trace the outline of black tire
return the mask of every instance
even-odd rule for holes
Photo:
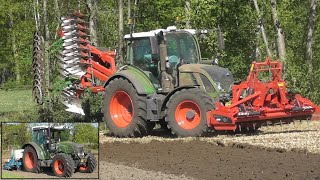
[[[207,93],[197,88],[193,88],[191,89],[183,89],[173,94],[170,98],[166,105],[165,115],[166,114],[165,120],[168,124],[168,128],[171,129],[171,133],[180,137],[194,137],[203,136],[207,134],[209,130],[207,123],[207,114],[206,116],[207,111],[212,110],[214,106],[212,99],[207,94]],[[182,102],[190,102],[196,105],[199,112],[193,111],[194,115],[195,114],[193,118],[199,117],[200,120],[198,124],[196,123],[193,125],[196,126],[189,129],[184,128],[180,125],[178,123],[176,119],[176,110]]]
[[[79,170],[82,174],[83,173],[93,173],[97,165],[97,163],[95,158],[91,153],[89,154],[88,155],[88,156],[86,164],[86,167],[83,171],[80,167]]]
[[[159,121],[160,126],[162,130],[167,130],[165,131],[169,130],[168,127],[168,123],[163,119]]]
[[[135,89],[131,83],[127,80],[122,78],[115,78],[107,85],[104,97],[104,119],[106,126],[110,131],[112,135],[119,137],[140,137],[148,134],[151,126],[149,126],[146,120],[147,112],[146,110],[147,106],[146,101],[146,97],[138,95]],[[130,99],[132,103],[131,110],[133,112],[131,121],[125,126],[122,127],[116,124],[116,122],[111,117],[111,108],[112,108],[111,104],[112,98],[115,94],[121,92],[125,92]]]
[[[71,177],[75,169],[75,165],[73,159],[69,155],[62,153],[57,153],[53,158],[52,165],[51,163],[52,170],[57,177]]]
[[[147,121],[147,129],[149,134],[155,127],[156,125],[156,123],[154,122]]]
[[[37,154],[35,150],[32,146],[28,146],[24,149],[22,161],[23,167],[25,171],[30,172],[39,173],[40,171],[40,163],[38,159]]]

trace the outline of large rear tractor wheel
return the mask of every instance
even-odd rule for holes
[[[56,176],[61,177],[71,177],[74,171],[75,167],[73,159],[68,155],[67,154],[59,153],[54,156],[52,163],[52,170]]]
[[[34,148],[30,146],[27,146],[24,151],[23,154],[23,166],[26,171],[31,172],[39,173],[40,171],[40,167],[38,159],[37,154]]]
[[[86,166],[81,166],[79,167],[79,171],[82,173],[93,173],[95,169],[97,164],[96,161],[95,157],[90,153],[89,155],[88,153],[87,163],[86,161]]]
[[[136,90],[133,86],[128,80],[121,78],[114,78],[106,87],[104,99],[104,120],[107,127],[114,136],[121,137],[140,137],[147,134],[151,128],[146,120],[147,112],[146,110],[147,106],[146,101],[146,97],[137,94]]]
[[[201,90],[196,88],[192,89],[184,89],[175,93],[170,98],[166,105],[166,116],[165,120],[168,124],[168,128],[171,129],[171,132],[179,137],[189,137],[202,136],[207,134],[209,130],[207,123],[207,117],[206,112],[215,108],[211,98],[207,94]]]

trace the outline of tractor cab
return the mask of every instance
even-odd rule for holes
[[[56,127],[51,126],[49,130],[49,126],[36,126],[32,128],[32,141],[39,145],[42,145],[44,148],[49,149],[50,146],[55,146],[55,144],[60,143],[62,140],[61,133],[67,131],[67,130],[65,127],[61,126],[54,126]]]
[[[134,33],[131,35],[126,35],[124,39],[128,41],[128,47],[127,54],[130,64],[137,66],[146,71],[152,71],[154,75],[158,75],[157,69],[159,65],[160,57],[159,39],[158,34],[163,31],[165,39],[167,46],[167,52],[168,60],[172,65],[176,65],[182,58],[187,64],[194,64],[199,63],[201,58],[199,46],[197,41],[193,35],[197,31],[193,30],[178,30],[174,27],[169,27],[166,29],[159,29],[147,32]]]
[[[134,33],[131,35],[129,34],[124,37],[128,42],[127,56],[130,64],[135,66],[139,68],[145,72],[151,80],[155,87],[160,87],[161,64],[160,63],[160,47],[161,39],[160,34],[162,34],[167,45],[166,51],[167,53],[165,61],[166,61],[165,65],[167,69],[169,74],[175,76],[177,72],[178,67],[184,64],[196,64],[200,63],[201,57],[199,46],[197,41],[194,35],[197,31],[192,29],[184,30],[178,30],[173,26],[166,29],[159,29],[147,32]]]
[[[182,29],[180,30],[173,26],[171,26],[166,29],[159,29],[147,32],[136,33],[125,35],[125,39],[128,43],[127,55],[128,63],[142,70],[147,75],[151,82],[157,90],[166,93],[170,92],[174,89],[183,86],[199,86],[205,91],[211,94],[213,98],[217,98],[221,92],[225,93],[229,93],[234,80],[231,72],[227,69],[214,65],[212,61],[208,61],[204,65],[202,58],[198,42],[196,36],[207,33],[208,31],[191,29]]]

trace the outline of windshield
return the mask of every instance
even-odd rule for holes
[[[193,36],[189,33],[184,31],[176,31],[174,32],[170,32],[166,34],[167,54],[169,61],[172,61],[172,63],[178,63],[175,62],[182,58],[189,64],[194,64],[199,62],[200,56],[198,46],[196,41]],[[152,50],[150,41],[150,37],[144,37],[142,38],[137,38],[133,40],[129,50],[129,57],[131,64],[139,67],[145,70],[151,65],[152,67],[158,65],[157,63],[159,60],[160,54],[152,54]]]
[[[194,64],[199,62],[200,55],[198,50],[196,41],[192,35],[186,32],[182,31],[177,31],[179,32],[171,32],[166,34],[167,40],[167,51],[169,59],[183,59],[189,64]],[[178,58],[171,58],[169,57],[174,57],[174,56]]]

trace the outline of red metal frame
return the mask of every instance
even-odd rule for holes
[[[254,123],[261,123],[265,121],[282,120],[280,119],[291,120],[298,117],[307,117],[316,120],[320,119],[320,107],[298,94],[291,94],[286,91],[286,84],[282,77],[283,64],[279,61],[272,61],[269,57],[263,62],[253,62],[247,80],[233,86],[232,93],[232,101],[231,105],[224,105],[220,102],[216,102],[216,108],[213,110],[207,113],[208,120],[208,125],[213,127],[217,130],[236,130],[238,124],[252,125]],[[270,75],[268,81],[262,82],[260,79],[263,72]],[[224,122],[220,119],[216,119],[217,116],[229,118],[229,121]]]
[[[90,54],[91,54],[90,58],[86,60],[84,59],[81,60],[81,63],[86,64],[87,68],[86,69],[86,74],[82,76],[80,81],[80,85],[82,89],[88,88],[95,92],[95,93],[104,91],[106,89],[102,86],[96,86],[92,84],[93,78],[97,78],[101,81],[105,82],[116,72],[115,59],[116,53],[113,51],[102,51],[93,46],[89,44],[84,47],[84,48],[89,50]],[[77,94],[78,98],[82,93],[83,91],[79,91]]]

